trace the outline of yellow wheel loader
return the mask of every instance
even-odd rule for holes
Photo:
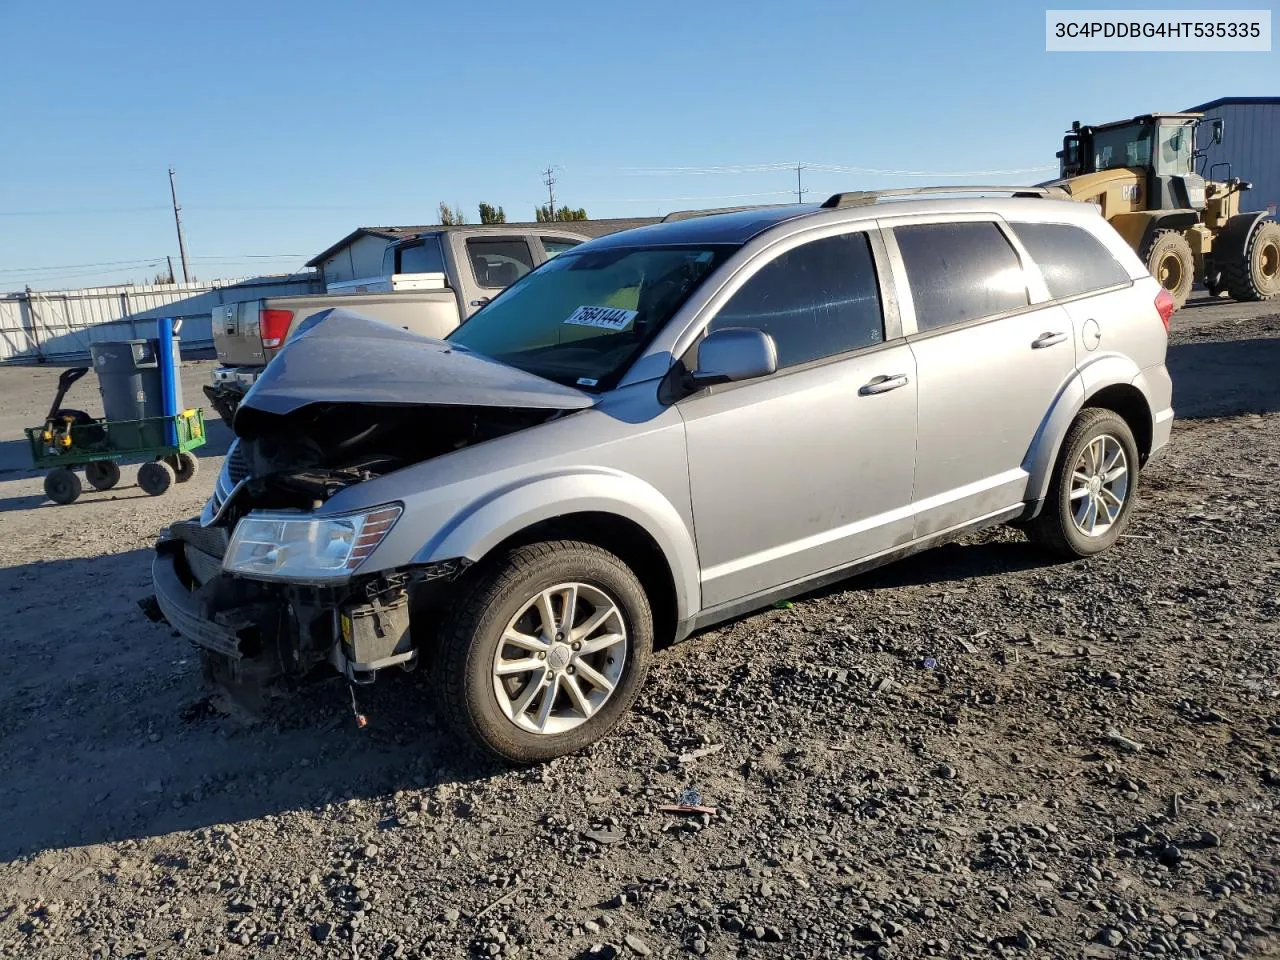
[[[1280,225],[1266,211],[1240,213],[1241,194],[1252,185],[1233,175],[1229,163],[1215,163],[1208,173],[1223,167],[1224,179],[1207,179],[1196,169],[1205,154],[1196,147],[1196,136],[1203,123],[1210,128],[1213,143],[1221,143],[1224,121],[1194,113],[1156,113],[1096,126],[1073,124],[1060,153],[1060,178],[1040,185],[1063,188],[1074,200],[1098,204],[1104,216],[1139,254],[1150,271],[1172,295],[1177,308],[1183,306],[1198,279],[1214,297],[1225,290],[1234,300],[1259,301],[1280,295]]]

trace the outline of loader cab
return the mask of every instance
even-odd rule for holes
[[[1071,133],[1064,137],[1062,150],[1059,154],[1061,175],[1065,178],[1110,170],[1130,169],[1144,172],[1145,209],[1203,209],[1205,205],[1205,180],[1195,170],[1196,151],[1195,135],[1202,115],[1195,113],[1146,114],[1129,120],[1096,126],[1085,126],[1075,123]],[[1220,126],[1214,125],[1215,142],[1221,138]]]

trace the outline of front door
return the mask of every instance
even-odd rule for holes
[[[685,421],[692,501],[705,607],[714,607],[806,579],[892,547],[911,535],[910,496],[914,468],[916,373],[910,348],[899,339],[886,343],[879,284],[867,234],[860,232],[815,240],[795,246],[766,263],[725,303],[707,328],[755,327],[772,335],[779,353],[779,370],[768,378],[711,388],[684,399],[677,406]]]

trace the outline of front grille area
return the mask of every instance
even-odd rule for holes
[[[249,474],[248,462],[240,448],[238,440],[233,440],[217,478],[212,497],[212,513],[217,512],[239,482],[247,478]]]

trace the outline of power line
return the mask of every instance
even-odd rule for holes
[[[0,272],[14,272],[25,273],[49,271],[64,271],[84,268],[114,266],[145,265],[157,262],[163,258],[145,258],[141,259],[99,262],[95,263],[62,265],[49,265],[41,267],[10,267],[0,268]]]

